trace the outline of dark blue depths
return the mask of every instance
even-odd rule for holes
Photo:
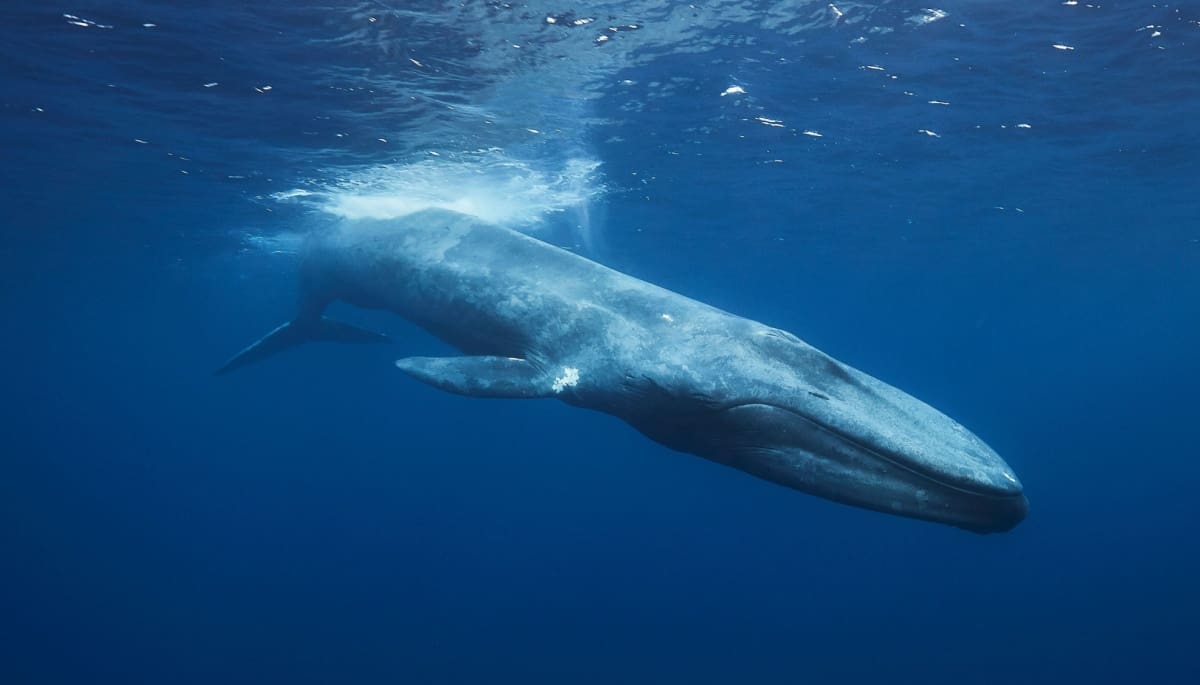
[[[581,137],[601,161],[607,190],[602,261],[683,293],[781,327],[943,409],[984,437],[1018,470],[1032,502],[1029,519],[1008,535],[982,536],[826,503],[654,445],[613,419],[546,401],[481,401],[440,394],[395,372],[395,356],[450,352],[408,324],[367,312],[338,314],[394,335],[392,347],[309,346],[225,379],[208,375],[229,354],[288,315],[295,295],[291,260],[244,249],[243,232],[276,232],[312,213],[266,199],[330,168],[396,161],[367,144],[387,123],[411,139],[444,122],[390,92],[379,65],[405,56],[316,41],[358,19],[244,5],[238,10],[71,7],[5,13],[0,304],[5,314],[0,430],[0,681],[8,683],[475,682],[1185,682],[1197,677],[1196,421],[1200,418],[1200,234],[1196,226],[1200,147],[1196,10],[1125,3],[1084,14],[1061,4],[1022,9],[964,1],[940,21],[912,29],[919,7],[888,4],[871,20],[897,29],[855,44],[856,26],[815,27],[805,37],[745,20],[706,24],[736,38],[689,52],[685,38],[614,72],[588,105],[595,123]],[[380,91],[370,97],[305,87],[332,59]],[[458,49],[464,26],[423,21],[425,52]],[[452,95],[470,102],[481,75],[442,55]],[[151,21],[171,33],[158,44],[103,37]],[[612,21],[643,25],[608,44],[657,31],[655,11],[632,8]],[[351,143],[305,137],[317,116],[335,116]],[[196,83],[232,84],[215,104]],[[657,97],[651,84],[678,79],[671,97]],[[214,76],[218,46],[237,59]],[[68,25],[64,12],[114,29]],[[493,5],[492,21],[522,22]]]

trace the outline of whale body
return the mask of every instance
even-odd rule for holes
[[[227,373],[305,341],[382,342],[387,337],[322,316],[333,301],[394,312],[461,350],[464,356],[402,358],[395,365],[412,377],[446,391],[478,398],[551,398],[617,416],[654,441],[829,500],[981,532],[1005,532],[1024,519],[1028,506],[1021,484],[1009,466],[976,435],[928,405],[825,354],[790,333],[724,311],[622,273],[529,236],[446,210],[428,210],[399,219],[353,221],[309,238],[300,258],[300,307],[297,316],[238,354],[216,373]]]

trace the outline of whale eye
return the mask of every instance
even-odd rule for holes
[[[811,391],[807,391],[810,395],[826,401],[830,400],[829,396],[826,395],[819,392],[813,391],[809,390]]]

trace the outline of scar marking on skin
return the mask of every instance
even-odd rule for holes
[[[579,369],[572,367],[563,367],[563,374],[555,379],[552,385],[552,390],[556,393],[561,393],[566,387],[574,387],[578,384],[580,377]]]

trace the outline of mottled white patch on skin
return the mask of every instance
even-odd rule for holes
[[[664,321],[668,323],[674,323],[674,317],[667,313],[660,314],[660,318]]]
[[[578,369],[573,367],[563,367],[563,374],[555,379],[551,387],[555,393],[561,393],[566,387],[575,387],[578,383],[580,379],[580,374]]]

